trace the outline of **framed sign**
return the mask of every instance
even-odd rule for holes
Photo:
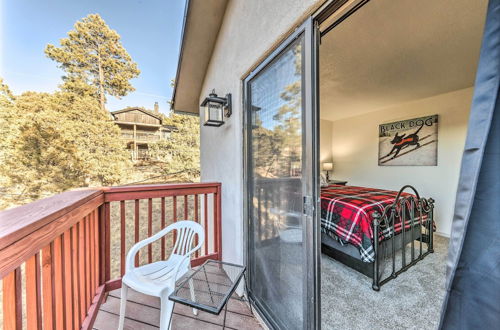
[[[384,124],[379,125],[379,151],[378,162],[379,166],[437,166],[438,144],[438,115],[422,117]]]

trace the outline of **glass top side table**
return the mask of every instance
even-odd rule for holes
[[[183,276],[178,282],[174,291],[169,297],[170,300],[213,314],[219,315],[223,308],[225,309],[224,316],[224,328],[226,317],[228,301],[242,279],[245,275],[246,267],[239,265],[224,262],[215,260],[207,260],[205,263],[195,270]],[[245,280],[245,291],[246,289],[246,278]],[[193,285],[191,290],[190,282]]]

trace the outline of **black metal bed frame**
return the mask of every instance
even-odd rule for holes
[[[385,238],[381,241],[377,239],[373,239],[375,261],[371,263],[364,262],[346,253],[342,250],[322,243],[322,252],[355,270],[373,279],[372,290],[379,291],[380,287],[407,270],[433,251],[433,231],[434,223],[433,219],[434,199],[421,198],[416,189],[409,185],[405,185],[398,193],[393,203],[385,208],[382,214],[376,212],[372,213],[373,220],[372,225],[374,237],[379,237],[380,231],[385,231]],[[392,268],[389,276],[381,278],[380,268],[388,251],[390,252],[390,261]],[[395,235],[394,226],[397,222],[406,225]],[[407,263],[406,254],[408,244],[410,245],[411,261]],[[410,188],[415,195],[403,196],[403,192]],[[401,253],[401,264],[396,266],[396,259],[397,253]],[[428,246],[425,252],[423,248],[424,242]],[[407,224],[411,228],[406,228]]]
[[[412,266],[429,254],[434,252],[433,247],[434,217],[433,218],[434,200],[431,198],[421,198],[416,189],[410,185],[405,185],[399,191],[394,202],[385,208],[382,214],[375,212],[372,214],[373,218],[373,227],[375,260],[373,264],[373,279],[372,290],[379,291],[381,286],[385,284],[407,270]],[[401,231],[397,234],[391,236],[390,250],[391,254],[392,270],[390,275],[381,280],[380,271],[381,257],[385,254],[388,244],[384,244],[378,239],[380,231],[386,228],[391,228],[389,233],[395,233],[394,226],[398,217],[401,218],[399,222],[402,226]],[[397,270],[396,263],[396,239],[397,235],[401,235],[401,246],[399,247],[401,251],[401,267]],[[406,263],[406,244],[405,235],[410,234],[411,256],[411,261]],[[402,196],[403,192],[408,189],[411,189],[415,195]],[[418,235],[418,257],[415,256],[415,239]],[[425,242],[427,246],[427,251],[423,252],[423,245]],[[409,229],[406,229],[406,223],[409,223]],[[407,214],[409,214],[409,218],[407,221]],[[410,206],[407,211],[407,204]],[[415,234],[415,230],[420,231]],[[427,215],[426,219],[424,220],[425,215]]]

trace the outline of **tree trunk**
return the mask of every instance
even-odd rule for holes
[[[98,55],[98,59],[99,59],[98,63],[99,75],[99,86],[100,106],[103,111],[105,111],[105,103],[104,84],[104,74],[102,66],[101,59],[100,55]]]

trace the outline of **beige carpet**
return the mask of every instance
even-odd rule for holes
[[[321,292],[322,314],[322,329],[436,329],[438,325],[441,305],[444,297],[445,271],[445,264],[449,239],[435,236],[435,253],[431,254],[404,273],[382,286],[380,291],[376,292],[371,289],[371,279],[322,254]]]

